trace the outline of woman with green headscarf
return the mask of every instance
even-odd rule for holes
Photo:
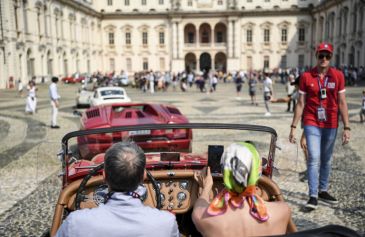
[[[223,175],[224,188],[211,200],[210,196],[213,185],[213,180],[208,166],[205,176],[196,174],[195,178],[202,189],[201,193],[194,206],[192,217],[194,223],[200,233],[204,236],[251,236],[274,235],[285,234],[288,223],[290,219],[290,210],[287,204],[283,202],[264,202],[256,192],[256,185],[261,173],[261,159],[254,145],[248,142],[234,143],[228,146],[221,159]]]

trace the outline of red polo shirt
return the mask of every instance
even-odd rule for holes
[[[325,86],[325,82],[327,77],[327,83],[326,90],[327,98],[323,100],[320,100],[320,89],[318,84],[319,76],[318,71],[316,66],[310,71],[306,72],[300,77],[299,93],[306,95],[306,99],[305,104],[303,115],[303,121],[304,125],[308,125],[315,126],[322,128],[338,128],[338,93],[345,93],[345,83],[344,76],[342,72],[334,68],[330,67],[327,72],[324,78],[320,82],[323,89]],[[320,101],[322,102],[322,107],[326,109],[327,121],[321,122],[317,120],[317,109],[320,105]]]

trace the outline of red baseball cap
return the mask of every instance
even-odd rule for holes
[[[333,45],[329,43],[325,42],[320,43],[317,47],[316,52],[317,53],[321,51],[327,51],[331,53],[332,55],[333,51]]]

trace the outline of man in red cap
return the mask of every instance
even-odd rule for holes
[[[303,115],[304,132],[307,140],[308,158],[307,165],[309,192],[309,200],[306,206],[309,210],[313,210],[317,208],[317,199],[333,204],[339,203],[337,199],[328,193],[328,187],[331,168],[331,161],[338,128],[338,112],[340,113],[343,123],[342,141],[343,145],[348,143],[350,138],[350,131],[348,113],[348,109],[345,94],[345,82],[343,73],[330,66],[330,62],[333,52],[333,46],[328,43],[320,43],[316,49],[317,65],[309,71],[304,73],[300,78],[299,91],[299,96],[291,126],[289,140],[292,144],[296,142],[295,135],[295,130],[299,121]]]

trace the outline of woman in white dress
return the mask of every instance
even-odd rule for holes
[[[28,95],[26,101],[26,105],[25,112],[27,113],[34,114],[36,110],[37,100],[36,95],[36,91],[37,89],[34,82],[32,81],[31,80],[28,84],[27,91],[28,89]]]

